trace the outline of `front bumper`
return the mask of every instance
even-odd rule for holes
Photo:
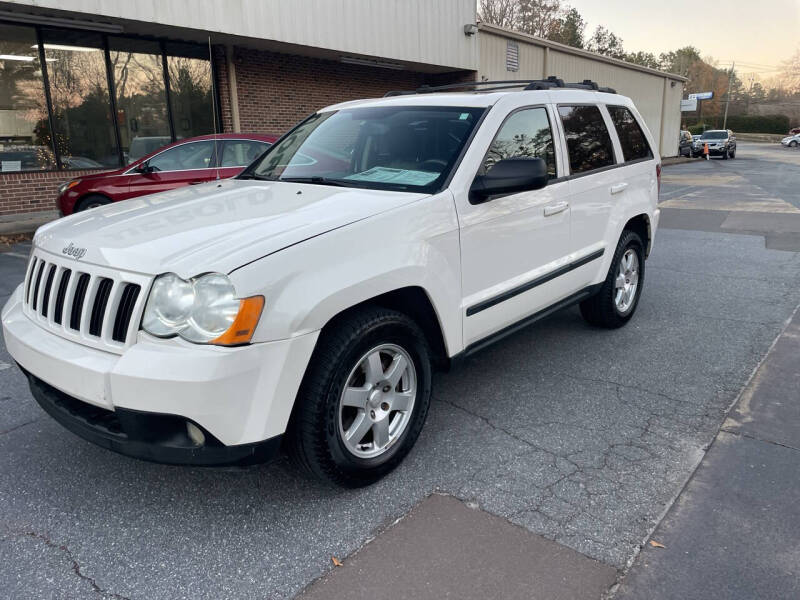
[[[184,431],[188,420],[205,432],[211,446],[217,442],[224,447],[258,444],[284,434],[298,389],[318,336],[318,331],[285,340],[230,348],[196,345],[173,340],[157,340],[141,333],[137,343],[118,354],[86,346],[52,333],[28,318],[22,311],[22,286],[11,295],[2,313],[3,332],[8,351],[27,374],[35,397],[51,415],[66,425],[63,411],[54,414],[52,408],[75,400],[81,407],[105,411],[122,422],[132,413],[144,413],[144,420],[152,425],[162,416],[181,420]],[[114,436],[101,443],[96,435],[84,435],[86,423],[69,429],[102,445],[127,454],[170,462],[185,462],[157,456],[158,447],[146,452],[137,445],[147,439],[122,430],[128,437],[130,452],[122,449],[123,442]],[[199,449],[195,448],[186,456],[195,464],[204,464],[193,459]],[[209,464],[218,464],[215,456]]]

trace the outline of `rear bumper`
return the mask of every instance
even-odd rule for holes
[[[37,377],[22,369],[27,376],[32,394],[40,406],[51,416],[69,431],[97,445],[124,455],[159,463],[203,466],[245,465],[265,462],[273,458],[280,448],[282,436],[276,436],[257,443],[225,446],[204,430],[202,443],[188,434],[187,420],[181,416],[143,412],[119,408],[111,411],[77,400],[49,385]]]

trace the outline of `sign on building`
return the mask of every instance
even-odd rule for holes
[[[680,104],[680,108],[681,112],[691,112],[697,110],[697,98],[691,98],[689,99],[682,99]]]

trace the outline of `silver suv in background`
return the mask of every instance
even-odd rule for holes
[[[724,159],[732,158],[736,158],[736,138],[733,132],[727,128],[722,130],[709,130],[704,132],[696,142],[695,140],[694,149],[695,154],[704,154],[704,147],[707,143],[709,156],[720,156]]]

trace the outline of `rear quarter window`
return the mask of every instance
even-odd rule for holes
[[[599,108],[595,105],[580,105],[570,106],[560,105],[558,111],[562,122],[567,143],[570,166],[570,172],[574,174],[583,173],[615,164],[614,152],[609,132]]]
[[[618,135],[625,162],[652,158],[653,154],[642,129],[629,109],[625,107],[617,106],[607,106],[608,110]]]

